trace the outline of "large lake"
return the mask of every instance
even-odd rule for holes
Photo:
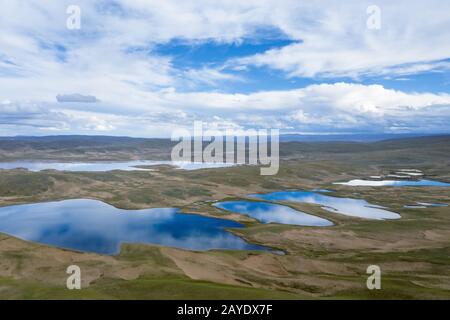
[[[334,224],[331,221],[293,209],[287,206],[262,202],[248,201],[241,200],[243,201],[231,201],[221,202],[214,204],[217,207],[225,210],[250,216],[263,223],[273,223],[288,224],[306,226],[329,226]]]
[[[8,234],[22,239],[69,249],[106,254],[118,254],[121,243],[147,243],[193,250],[226,249],[247,250],[268,250],[267,248],[246,242],[245,240],[228,232],[223,228],[240,228],[242,224],[228,220],[207,217],[191,214],[177,213],[178,209],[170,208],[162,208],[138,210],[121,210],[100,201],[83,199],[61,201],[0,207],[0,232]]]
[[[177,168],[185,170],[194,170],[212,168],[217,168],[234,166],[236,164],[230,163],[206,163],[173,161],[162,161],[140,160],[134,161],[112,162],[103,161],[105,162],[72,162],[30,161],[0,162],[0,169],[8,169],[25,168],[31,171],[40,171],[50,169],[62,171],[102,171],[123,170],[127,171],[140,170],[149,170],[144,168],[138,168],[137,166],[171,165]]]
[[[385,208],[381,206],[371,204],[364,200],[358,199],[335,197],[308,191],[280,191],[271,193],[250,195],[250,197],[264,200],[275,201],[288,201],[308,203],[321,205],[323,209],[332,212],[350,216],[381,220],[388,219],[397,219],[401,217],[399,214],[385,210]]]

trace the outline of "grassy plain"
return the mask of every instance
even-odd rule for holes
[[[101,200],[120,208],[179,207],[185,212],[236,220],[244,223],[247,227],[229,230],[252,242],[283,249],[285,255],[262,252],[236,251],[217,251],[197,252],[157,246],[125,244],[118,256],[106,256],[69,251],[24,241],[0,234],[0,298],[40,299],[47,298],[185,299],[271,298],[314,299],[340,298],[347,299],[396,299],[450,299],[450,207],[438,207],[423,209],[407,209],[402,206],[418,201],[450,203],[450,189],[435,187],[353,187],[333,185],[332,182],[383,174],[403,168],[423,169],[428,178],[450,182],[450,141],[448,137],[414,138],[370,143],[322,142],[308,143],[290,142],[281,144],[281,164],[279,173],[274,176],[261,176],[257,167],[248,166],[190,171],[177,170],[166,166],[157,167],[155,171],[74,172],[10,170],[0,171],[0,205],[4,205],[76,198],[88,198]],[[377,221],[348,217],[328,212],[315,205],[292,203],[284,203],[300,210],[332,220],[336,225],[325,228],[262,224],[246,216],[224,212],[212,206],[211,200],[244,199],[248,194],[288,189],[310,190],[315,188],[334,189],[334,196],[361,198],[373,204],[383,205],[400,214],[403,218],[393,221]],[[34,145],[0,144],[2,160],[25,159],[47,159],[82,160],[151,158],[152,153],[161,159],[166,157],[169,144],[158,140],[157,144],[139,140],[142,149],[129,143],[105,145],[71,145],[64,147],[63,142]],[[83,291],[65,290],[66,266],[77,263],[82,269]],[[382,290],[366,290],[366,267],[372,264],[380,265],[382,272]]]

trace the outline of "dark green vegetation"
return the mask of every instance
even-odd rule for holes
[[[450,136],[392,140],[369,143],[347,142],[290,142],[281,144],[281,168],[276,176],[261,176],[257,167],[244,166],[231,168],[184,171],[162,166],[151,172],[138,171],[88,172],[81,173],[48,171],[35,173],[19,170],[0,171],[0,205],[72,198],[95,198],[122,208],[139,208],[177,206],[186,212],[217,216],[244,222],[248,227],[231,231],[251,241],[282,249],[288,254],[281,256],[269,253],[225,251],[195,252],[151,246],[125,245],[120,255],[113,257],[78,253],[25,242],[6,236],[0,236],[0,298],[143,298],[217,298],[353,298],[450,299],[450,207],[407,209],[402,206],[416,201],[450,203],[449,188],[429,187],[353,187],[333,185],[332,182],[383,174],[403,168],[422,169],[428,178],[450,182]],[[266,192],[289,188],[300,189],[326,188],[335,190],[335,196],[359,198],[381,205],[401,214],[402,219],[393,221],[374,221],[348,217],[331,213],[311,204],[286,203],[294,208],[332,220],[336,225],[328,228],[300,227],[272,224],[260,224],[248,217],[227,213],[211,206],[211,200],[244,198],[249,193]],[[57,141],[29,142],[25,145],[0,142],[2,159],[74,159],[78,160],[146,158],[167,158],[171,143],[167,141],[139,139],[122,143],[104,140],[99,143]],[[71,264],[79,264],[83,271],[83,290],[76,292],[65,290],[65,268]],[[371,264],[380,265],[382,272],[382,291],[366,290],[366,267]]]
[[[4,279],[0,278],[0,286],[2,289],[2,296],[11,299],[124,299],[163,299],[167,300],[174,299],[279,299],[300,299],[309,297],[294,294],[286,292],[226,285],[205,281],[196,281],[185,277],[175,278],[166,278],[162,277],[154,278],[147,278],[143,277],[134,280],[108,279],[104,278],[82,290],[68,290],[62,285],[47,285],[41,282],[33,282],[25,280],[14,280],[10,278]]]
[[[47,174],[43,173],[39,173],[31,176],[25,172],[18,172],[11,175],[0,175],[0,194],[3,196],[30,196],[36,194],[43,193],[53,186],[53,182]]]
[[[152,139],[121,137],[97,136],[49,136],[45,137],[22,137],[0,138],[0,161],[39,159],[58,160],[124,160],[140,157],[148,157],[154,160],[170,159],[170,152],[174,143],[168,140],[162,139]]]

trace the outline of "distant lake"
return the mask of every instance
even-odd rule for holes
[[[417,202],[418,205],[426,206],[431,207],[447,207],[448,205],[449,204],[439,203],[433,203],[421,202]]]
[[[213,205],[225,210],[250,216],[263,223],[273,223],[288,224],[306,226],[329,226],[334,224],[331,221],[293,209],[287,206],[262,202],[246,201],[228,201],[224,202],[220,202]]]
[[[311,191],[315,192],[326,193],[334,192],[333,190],[323,189],[314,189]]]
[[[209,163],[187,162],[157,161],[145,160],[135,160],[137,161],[107,162],[109,161],[95,162],[72,162],[30,161],[0,162],[0,169],[8,169],[25,168],[31,171],[40,171],[50,169],[61,171],[103,171],[122,170],[126,171],[143,170],[150,170],[143,168],[138,168],[137,166],[171,165],[184,170],[194,170],[210,168],[217,168],[234,166],[236,164],[230,163]]]
[[[345,215],[379,220],[390,219],[398,219],[401,217],[399,214],[385,210],[385,208],[381,206],[371,204],[364,200],[358,199],[335,197],[308,191],[281,191],[265,194],[259,194],[251,195],[251,197],[264,200],[277,201],[287,201],[309,203],[321,205],[324,210]]]
[[[421,208],[438,207],[447,207],[448,205],[449,204],[439,203],[432,203],[420,202],[416,202],[416,204],[414,205],[404,205],[405,208]]]
[[[404,186],[430,186],[445,187],[449,187],[450,183],[443,182],[424,179],[418,180],[368,180],[354,179],[356,180],[351,180],[347,182],[337,182],[333,184],[352,186],[375,186],[373,187],[382,186],[393,186],[397,187]]]
[[[146,243],[195,250],[224,249],[247,250],[270,250],[255,244],[248,243],[243,239],[228,232],[223,228],[241,228],[242,224],[229,220],[213,218],[191,214],[177,213],[178,209],[172,208],[163,208],[136,210],[124,210],[116,208],[100,201],[84,199],[71,200],[0,207],[0,232],[5,233],[26,240],[51,245],[57,247],[104,254],[118,254],[121,243]]]

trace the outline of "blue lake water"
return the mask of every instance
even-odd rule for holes
[[[446,187],[450,187],[450,183],[443,182],[425,179],[417,180],[368,180],[354,179],[356,180],[351,180],[347,182],[337,182],[333,184],[352,186],[371,186],[375,187],[382,186],[392,186],[396,187],[407,186],[427,186]]]
[[[267,248],[249,243],[243,239],[228,232],[223,228],[238,228],[244,226],[234,221],[207,217],[191,214],[177,213],[178,209],[170,208],[163,208],[136,210],[126,210],[118,209],[100,201],[83,199],[61,201],[0,207],[0,232],[26,240],[52,245],[57,247],[104,254],[115,254],[119,252],[121,243],[147,243],[193,250],[226,249],[249,250],[270,250]]]
[[[122,170],[126,171],[143,170],[149,170],[142,168],[138,168],[135,166],[146,166],[167,165],[171,165],[184,170],[194,170],[212,168],[217,168],[234,166],[236,164],[230,163],[196,163],[198,162],[164,161],[137,160],[135,161],[110,162],[104,161],[100,162],[73,162],[29,161],[0,162],[0,169],[6,169],[25,168],[31,171],[40,171],[50,169],[62,171],[103,171]]]
[[[449,204],[441,203],[433,203],[421,202],[417,202],[418,205],[420,205],[432,207],[447,207],[448,205]]]
[[[334,192],[333,190],[325,189],[314,189],[311,191],[315,192],[326,193]]]
[[[427,206],[419,205],[405,205],[402,207],[412,209],[427,208]]]
[[[449,204],[441,203],[434,203],[420,202],[416,202],[416,204],[414,205],[406,205],[403,207],[408,208],[421,208],[438,207],[447,207],[448,205]]]
[[[288,224],[306,226],[329,226],[334,224],[331,221],[293,209],[287,206],[262,202],[247,201],[241,200],[243,201],[229,201],[216,203],[214,206],[228,211],[242,214],[250,216],[263,223],[273,223]]]
[[[399,214],[385,210],[385,208],[381,206],[371,204],[364,200],[360,199],[345,198],[335,197],[318,193],[307,191],[280,191],[271,193],[250,195],[250,197],[264,200],[275,201],[288,201],[308,203],[321,205],[323,209],[332,212],[350,216],[381,220],[388,219],[397,219],[401,217]]]

